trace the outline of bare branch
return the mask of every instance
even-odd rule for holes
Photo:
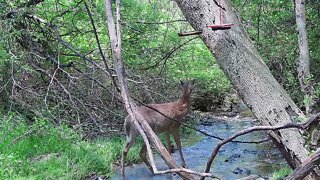
[[[178,22],[188,22],[186,20],[182,19],[180,20],[173,20],[169,21],[155,22],[149,22],[141,21],[131,22],[131,23],[146,24],[166,24]]]
[[[217,177],[212,175],[213,174],[207,173],[202,173],[194,171],[184,168],[179,168],[177,169],[171,169],[160,171],[155,172],[156,175],[166,174],[170,173],[185,172],[196,175],[202,177],[210,177],[216,179],[221,179]]]
[[[158,61],[155,64],[142,69],[142,70],[146,70],[151,69],[156,67],[163,61],[164,61],[163,65],[164,63],[164,66],[167,61],[172,55],[172,54],[181,48],[185,45],[194,40],[199,37],[195,37],[193,38],[192,38],[188,40],[173,48]]]
[[[206,169],[205,172],[207,173],[209,172],[213,161],[218,153],[220,148],[224,145],[228,143],[234,139],[238,137],[252,132],[259,131],[263,131],[270,130],[275,131],[283,129],[294,128],[303,129],[307,129],[311,123],[318,119],[320,115],[320,113],[318,113],[310,118],[307,122],[303,123],[293,123],[291,122],[283,125],[275,126],[256,126],[245,129],[238,132],[225,139],[224,140],[219,142],[214,149],[207,163]],[[204,179],[203,177],[202,180]]]
[[[112,81],[118,92],[120,92],[120,90],[118,86],[117,85],[116,80],[112,74],[112,72],[108,65],[106,58],[102,50],[100,41],[98,35],[97,31],[92,14],[88,5],[88,1],[86,0],[84,2],[84,3],[92,25],[93,29],[93,31],[97,44],[101,57],[102,58],[105,65],[105,67],[107,71],[108,72],[110,77],[111,77]]]
[[[198,129],[185,123],[183,123],[180,121],[176,119],[169,117],[163,113],[156,109],[142,102],[136,98],[132,97],[132,98],[140,104],[153,110],[165,117],[169,120],[174,121],[178,123],[183,126],[196,131],[206,136],[214,138],[220,140],[224,140],[224,139],[218,136],[210,134],[204,131]],[[268,138],[266,139],[264,139],[256,141],[243,141],[233,140],[230,142],[241,143],[245,143],[249,144],[251,143],[253,144],[257,144],[269,141],[271,140]]]

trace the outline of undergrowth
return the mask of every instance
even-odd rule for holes
[[[104,177],[110,177],[112,173],[112,164],[119,159],[123,143],[123,137],[114,137],[107,139],[100,139],[92,141],[83,141],[78,134],[66,126],[55,127],[46,121],[41,119],[37,119],[31,124],[26,124],[24,118],[18,115],[11,114],[0,118],[0,179],[81,179],[90,173],[94,173]],[[138,144],[130,150],[126,160],[129,163],[139,162]]]
[[[292,172],[292,169],[288,168],[282,168],[279,170],[274,172],[271,177],[270,179],[273,180],[279,180],[283,179],[287,176]]]
[[[114,163],[119,161],[124,141],[124,137],[116,136],[107,139],[101,138],[94,140],[81,140],[80,135],[64,125],[57,127],[51,124],[46,120],[40,119],[36,119],[31,123],[26,123],[25,117],[15,114],[9,114],[0,118],[0,179],[82,179],[86,176],[93,173],[101,177],[107,178],[112,176]],[[138,138],[135,145],[131,148],[126,158],[126,163],[129,164],[140,162],[139,153],[142,139]],[[182,138],[183,145],[191,144],[199,139],[201,136],[196,136],[194,131],[183,127],[182,133],[185,134]],[[160,135],[160,139],[164,142],[164,137]]]

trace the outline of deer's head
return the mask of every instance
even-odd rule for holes
[[[192,80],[186,81],[184,82],[180,80],[179,88],[184,96],[190,96],[194,89],[195,85],[195,81],[193,78]]]

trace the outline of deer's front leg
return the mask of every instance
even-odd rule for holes
[[[176,144],[177,146],[177,148],[179,152],[182,163],[182,167],[187,168],[182,152],[181,145],[179,130],[179,128],[174,128],[176,129],[173,129],[172,133]]]
[[[173,151],[170,139],[170,132],[168,131],[164,133],[166,142],[167,150],[169,152],[170,156]]]

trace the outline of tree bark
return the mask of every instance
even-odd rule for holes
[[[313,93],[313,89],[309,78],[310,78],[310,58],[309,53],[308,40],[306,26],[306,21],[305,8],[304,3],[305,5],[305,0],[295,0],[295,4],[296,22],[298,35],[299,57],[297,61],[298,68],[297,66],[298,77],[300,85],[301,91],[304,95],[305,101],[306,114],[308,115],[311,112],[313,104],[314,104],[312,98]]]
[[[319,166],[320,162],[320,150],[318,150],[308,158],[298,167],[285,179],[292,180],[297,180],[302,179],[310,173],[315,167]]]
[[[221,5],[225,10],[220,9],[215,4],[213,0],[201,0],[197,1],[189,0],[176,0],[177,3],[187,20],[196,31],[202,31],[200,36],[217,61],[236,89],[239,95],[253,112],[256,116],[262,125],[270,125],[274,126],[300,120],[306,120],[305,116],[292,100],[283,88],[272,75],[254,46],[245,30],[242,27],[238,17],[237,17],[229,0],[221,0]],[[293,167],[297,167],[307,156],[308,151],[303,147],[304,141],[302,135],[298,130],[292,129],[280,130],[276,133],[269,133],[277,142],[283,145],[282,151],[288,162]],[[222,11],[222,19],[227,23],[231,23],[235,24],[230,30],[222,31],[213,31],[206,27],[215,23],[219,17],[219,11]]]

